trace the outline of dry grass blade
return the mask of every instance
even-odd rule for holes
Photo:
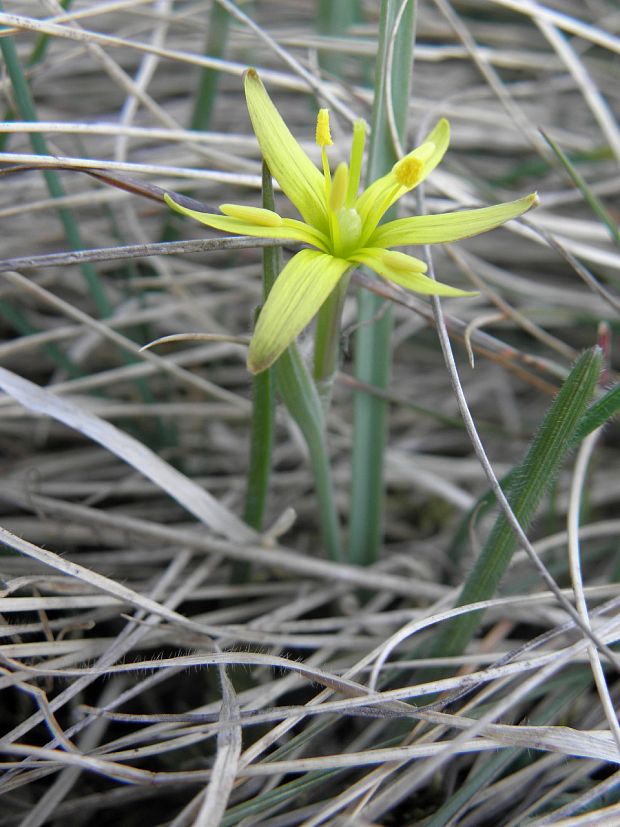
[[[29,410],[51,417],[84,434],[127,462],[172,496],[211,530],[233,540],[248,541],[255,539],[254,532],[206,492],[135,439],[68,400],[59,398],[45,390],[0,367],[0,388]]]
[[[223,667],[220,667],[219,672],[222,685],[222,704],[220,722],[225,725],[219,731],[217,741],[217,751],[210,781],[204,796],[204,801],[195,822],[196,827],[207,827],[220,824],[228,805],[229,800],[238,772],[238,763],[242,745],[241,736],[241,727],[233,721],[239,717],[239,708],[234,688],[229,680]]]

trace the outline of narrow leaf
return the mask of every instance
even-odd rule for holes
[[[602,356],[599,347],[594,347],[587,351],[578,359],[545,417],[524,460],[514,472],[509,486],[508,499],[516,517],[525,530],[531,522],[539,503],[558,473],[562,461],[575,442],[575,437],[587,407],[594,392],[601,368]],[[492,598],[518,544],[517,540],[505,516],[502,512],[498,517],[478,559],[455,604],[461,606]],[[444,625],[431,645],[431,655],[437,657],[454,656],[462,653],[475,633],[481,621],[482,612],[474,612],[458,617]]]
[[[289,346],[276,363],[275,367],[278,390],[286,407],[302,432],[308,447],[312,464],[319,507],[323,538],[329,555],[335,560],[342,560],[342,552],[339,521],[336,509],[325,434],[325,423],[321,402],[315,385],[303,361],[295,344]]]
[[[613,219],[600,200],[590,188],[567,156],[556,142],[549,136],[545,132],[541,130],[543,137],[564,167],[573,182],[582,194],[585,200],[593,211],[606,227],[612,240],[618,245],[620,245],[620,231],[616,223]]]
[[[360,391],[354,399],[354,426],[349,541],[350,560],[362,566],[376,561],[383,534],[384,459],[387,405],[384,401]],[[413,62],[416,3],[411,0],[404,11],[396,37],[393,42],[393,28],[402,3],[398,0],[381,0],[380,39],[376,63],[371,138],[366,176],[368,183],[389,171],[397,159],[390,132],[387,111],[386,90],[390,93],[397,133],[401,140],[405,134]],[[379,297],[361,289],[358,301],[358,327],[355,346],[355,376],[362,382],[386,391],[390,379],[392,316]],[[390,70],[389,51],[394,47],[394,58]]]

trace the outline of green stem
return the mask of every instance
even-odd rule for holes
[[[339,561],[343,559],[342,551],[340,525],[335,503],[326,439],[326,431],[322,405],[315,385],[299,353],[297,346],[293,343],[277,361],[275,367],[278,390],[289,412],[301,430],[309,450],[319,508],[321,526],[324,544],[329,555],[333,560]]]
[[[381,399],[359,391],[354,400],[354,431],[352,465],[352,486],[350,512],[349,551],[351,562],[361,565],[369,565],[377,559],[383,536],[383,500],[384,496],[383,463],[386,440],[387,403]],[[361,290],[358,299],[358,316],[359,326],[355,342],[355,375],[361,381],[384,390],[388,388],[390,377],[392,321],[391,308],[374,294]],[[377,59],[371,136],[367,174],[367,183],[388,172],[397,159],[390,133],[386,113],[386,79],[389,49],[393,38],[393,29],[401,3],[396,0],[382,0],[379,45]],[[401,21],[394,43],[394,56],[389,83],[397,132],[401,141],[405,134],[413,56],[416,2],[410,0]],[[387,221],[395,216],[392,210],[386,214]]]
[[[314,378],[324,411],[326,415],[331,399],[331,392],[335,373],[338,363],[342,311],[350,278],[351,270],[343,276],[335,289],[321,307],[317,316],[316,321],[314,348]]]
[[[260,530],[268,488],[271,464],[271,454],[273,435],[273,375],[275,375],[278,392],[290,414],[301,430],[309,451],[318,503],[322,536],[328,555],[335,560],[342,560],[341,533],[333,489],[326,438],[325,418],[317,389],[296,347],[293,343],[279,359],[272,370],[261,373],[254,380],[253,404],[251,428],[250,459],[245,515],[249,523]],[[266,299],[281,268],[281,248],[271,246],[263,251],[263,298]],[[263,208],[275,210],[271,176],[267,165],[263,162]]]
[[[258,531],[262,530],[271,472],[275,406],[274,375],[272,370],[267,370],[254,377],[253,383],[249,462],[244,517],[245,521]],[[281,249],[277,247],[263,248],[263,301],[266,299],[277,276],[281,269]],[[262,179],[263,207],[274,210],[274,200],[271,176],[267,165],[263,163]]]

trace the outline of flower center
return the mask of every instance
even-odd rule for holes
[[[354,208],[343,207],[335,214],[335,218],[338,230],[338,238],[332,238],[334,245],[334,254],[339,257],[346,259],[359,247],[362,233],[362,221],[360,216]]]
[[[330,228],[334,254],[339,257],[346,258],[359,246],[361,235],[362,225],[361,218],[355,209],[349,205],[348,197],[349,187],[349,169],[346,163],[340,163],[335,171],[332,182],[329,200],[329,206]]]
[[[329,224],[329,232],[333,256],[346,259],[360,246],[362,231],[362,220],[354,206],[359,188],[366,131],[365,123],[359,120],[354,123],[353,134],[349,164],[343,162],[338,165],[332,179],[326,148],[332,144],[328,110],[322,108],[317,115],[316,142],[321,148],[322,163],[324,179],[324,192]]]

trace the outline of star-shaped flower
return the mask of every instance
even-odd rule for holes
[[[388,248],[410,245],[449,242],[482,233],[524,213],[537,202],[536,194],[496,206],[437,215],[413,216],[380,223],[388,208],[425,179],[440,162],[449,144],[449,122],[442,118],[419,146],[396,163],[390,172],[372,183],[358,195],[366,132],[363,120],[354,124],[349,164],[339,163],[332,177],[326,147],[332,144],[327,109],[318,111],[316,140],[322,151],[322,173],[312,162],[290,132],[267,93],[255,69],[246,71],[244,81],[248,110],[263,157],[282,190],[297,209],[303,220],[284,218],[271,210],[231,204],[220,205],[221,216],[185,208],[166,195],[166,202],[173,209],[218,230],[255,237],[287,239],[309,245],[294,255],[280,273],[261,311],[248,352],[248,370],[257,373],[269,367],[307,325],[347,271],[362,263],[380,276],[417,293],[447,296],[467,296],[473,294],[438,282],[424,275],[427,267],[420,259]]]

